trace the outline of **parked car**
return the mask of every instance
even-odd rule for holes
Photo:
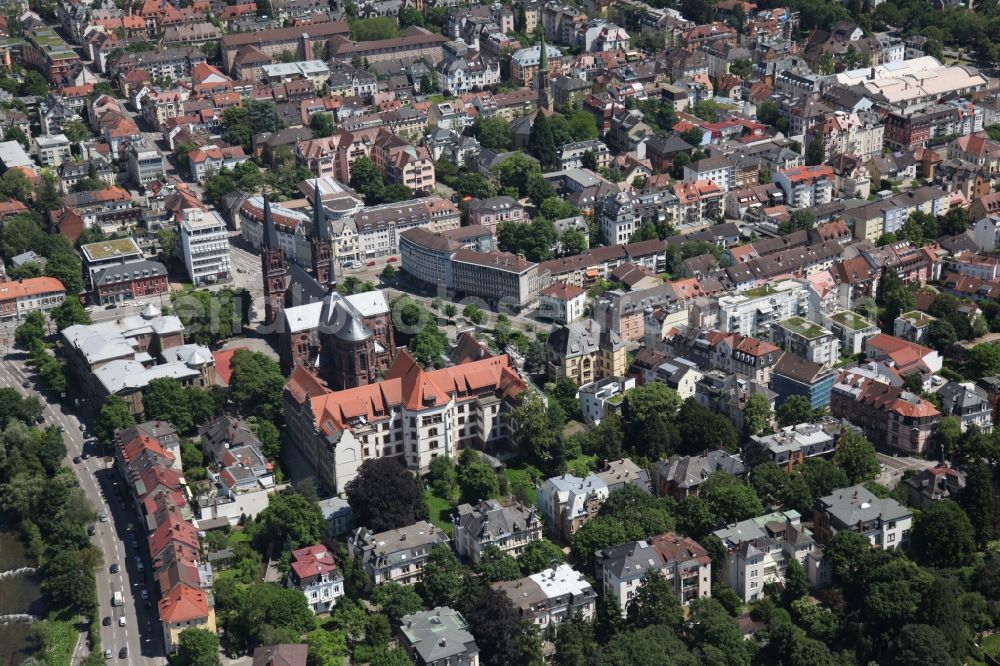
[[[73,459],[74,464],[79,464],[82,462],[82,458],[79,456],[75,456]]]
[[[142,600],[146,600],[149,598],[149,594],[148,589],[144,588],[140,590],[140,595]]]
[[[390,256],[387,260],[387,263],[396,263],[398,260],[398,258],[394,256]]]
[[[369,267],[373,267],[376,265],[376,261],[374,260],[370,260],[367,262],[367,266]]]

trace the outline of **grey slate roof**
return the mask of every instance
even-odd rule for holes
[[[447,660],[463,656],[467,657],[478,654],[479,650],[464,618],[459,612],[447,607],[438,607],[433,610],[406,615],[401,618],[400,632],[404,641],[419,657],[418,663],[427,664],[444,664]]]
[[[538,523],[540,519],[535,509],[516,502],[505,505],[496,499],[490,499],[481,502],[475,506],[468,504],[463,504],[458,507],[455,522],[472,535],[478,539],[505,534],[514,534]]]

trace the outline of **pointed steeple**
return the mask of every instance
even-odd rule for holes
[[[542,29],[540,45],[539,65],[536,83],[536,88],[538,95],[538,109],[552,110],[549,92],[549,86],[550,80],[549,76],[548,51],[544,31]]]
[[[267,250],[278,249],[279,245],[278,243],[277,234],[271,211],[269,200],[266,193],[263,196],[263,212],[264,218],[263,222],[262,243],[262,248]]]
[[[331,240],[331,235],[329,227],[325,218],[325,212],[322,205],[321,198],[321,194],[317,179],[316,185],[314,186],[313,209],[313,216],[312,237],[314,240],[325,241]]]

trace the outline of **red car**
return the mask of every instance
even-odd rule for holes
[[[390,256],[387,260],[387,263],[396,263],[398,260],[398,258],[394,256]]]
[[[374,267],[376,264],[375,260],[370,260],[367,262],[367,266],[370,267]]]

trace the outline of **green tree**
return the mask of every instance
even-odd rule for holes
[[[934,503],[923,512],[916,521],[911,538],[911,549],[916,559],[924,565],[939,568],[964,566],[970,562],[975,549],[975,533],[967,515],[957,503],[947,500],[943,500]]]
[[[974,346],[969,353],[968,367],[970,376],[990,376],[1000,373],[1000,347],[991,343],[981,343]]]
[[[14,338],[17,345],[23,347],[28,348],[36,341],[42,341],[46,334],[46,324],[44,316],[40,311],[32,311],[25,319],[15,330]]]
[[[555,168],[558,164],[556,145],[550,122],[544,114],[540,112],[536,116],[530,130],[527,147],[529,153],[539,161],[543,169]]]
[[[936,319],[929,324],[927,333],[928,340],[933,348],[943,353],[950,349],[953,344],[957,341],[957,334],[954,327],[948,320],[942,319]]]
[[[258,516],[253,526],[252,533],[256,547],[264,553],[269,543],[276,544],[285,551],[319,543],[325,532],[325,522],[318,505],[297,492],[286,492],[271,496],[269,504]]]
[[[359,468],[357,475],[345,488],[356,525],[366,525],[376,533],[407,526],[414,522],[419,499],[417,480],[394,458],[367,459]]]
[[[530,390],[521,394],[519,404],[512,410],[509,420],[513,427],[512,439],[516,447],[523,453],[527,455],[546,473],[558,474],[565,462],[566,454],[562,430],[556,431],[551,427],[548,411],[540,396]]]
[[[760,393],[756,393],[751,395],[744,413],[744,427],[747,435],[760,435],[771,431],[774,414],[771,409],[770,402],[764,394]]]
[[[680,138],[689,144],[696,147],[702,144],[704,136],[704,132],[701,128],[693,127],[683,131],[680,135]]]
[[[96,597],[95,572],[101,561],[101,552],[92,545],[79,550],[61,550],[48,557],[40,568],[41,590],[46,599],[50,609],[62,609],[83,613],[91,612],[96,607]]]
[[[851,484],[855,484],[874,479],[880,470],[875,450],[874,445],[861,434],[853,430],[849,430],[841,435],[833,461],[839,467],[845,471]]]
[[[805,157],[807,165],[817,165],[821,164],[825,161],[826,149],[824,137],[818,130],[813,136],[807,147]]]
[[[478,325],[484,323],[486,319],[485,312],[475,304],[469,303],[464,308],[462,312],[463,316],[470,320],[473,323]]]
[[[473,129],[481,145],[485,148],[499,152],[510,150],[512,146],[512,134],[510,125],[501,118],[489,118],[477,117]]]
[[[740,521],[763,513],[763,505],[751,487],[741,482],[732,475],[725,472],[715,472],[708,477],[701,487],[700,496],[705,500],[713,514],[720,520],[728,524]]]
[[[553,562],[560,563],[565,560],[565,556],[561,548],[547,539],[544,538],[530,543],[526,546],[517,560],[523,575],[528,576],[543,571],[551,566]]]
[[[789,605],[807,595],[809,591],[809,585],[805,571],[801,563],[796,558],[792,557],[788,561],[787,567],[785,573],[785,580],[783,593],[785,604]]]
[[[474,505],[484,500],[499,497],[499,483],[496,474],[490,466],[483,461],[474,449],[465,448],[460,456],[457,472],[458,485],[460,489],[462,501]]]
[[[149,419],[166,421],[170,423],[181,433],[189,433],[194,426],[189,403],[183,386],[174,378],[158,378],[150,381],[143,397],[143,402],[145,414]]]
[[[403,616],[418,612],[424,609],[423,601],[412,586],[408,586],[392,582],[377,585],[372,595],[372,601],[378,605],[387,616],[392,626],[399,626]]]
[[[698,117],[708,122],[717,122],[721,114],[721,109],[718,103],[711,99],[698,100],[694,107],[694,114]]]
[[[526,659],[525,626],[509,598],[502,592],[486,587],[466,613],[466,619],[480,649],[480,659],[483,666],[510,666],[527,663]]]
[[[29,201],[34,187],[25,174],[21,169],[8,169],[0,179],[0,194],[8,200],[14,200],[24,202]]]
[[[429,608],[433,608],[441,606],[455,606],[462,591],[464,569],[449,546],[442,544],[435,544],[431,549],[425,569],[424,579],[418,585],[418,590]]]
[[[335,132],[335,125],[333,115],[329,113],[316,113],[310,119],[309,127],[313,132],[314,137],[318,138],[329,137]]]
[[[626,607],[629,622],[637,627],[658,626],[676,630],[681,625],[684,615],[680,602],[672,586],[661,572],[655,569],[648,569],[635,594]]]
[[[510,555],[501,550],[492,543],[483,548],[479,560],[476,564],[476,571],[485,580],[490,583],[500,581],[520,579],[521,573],[517,561]]]
[[[967,476],[966,487],[960,498],[960,503],[973,527],[977,544],[982,547],[993,537],[995,529],[996,511],[992,480],[992,473],[986,462],[977,459],[972,465]]]
[[[777,415],[779,426],[783,428],[790,425],[795,425],[812,421],[813,417],[813,410],[809,401],[806,397],[797,395],[792,395],[785,400],[777,409]]]
[[[340,631],[334,631],[318,628],[306,634],[306,642],[309,648],[307,666],[342,666],[347,655],[347,643],[344,633]]]
[[[273,359],[262,353],[241,349],[234,353],[231,364],[230,397],[241,414],[256,414],[259,418],[280,424],[282,412],[282,396],[285,380],[278,364]]]
[[[119,396],[109,396],[104,400],[95,423],[95,433],[104,443],[112,443],[115,432],[135,425],[135,419],[129,411],[128,404]]]
[[[29,143],[28,138],[20,128],[16,126],[12,126],[6,130],[3,137],[5,141],[16,141],[21,144],[25,149],[29,148]],[[11,171],[19,172],[24,175],[20,170],[15,169]]]
[[[215,633],[202,628],[190,627],[180,633],[179,642],[175,659],[180,666],[216,666],[220,663],[219,658],[219,640]]]
[[[938,629],[929,625],[907,624],[902,628],[890,647],[886,651],[887,658],[885,662],[888,666],[910,666],[914,664],[938,664],[944,666],[954,666],[958,663],[949,652],[947,636]]]
[[[583,110],[579,110],[572,113],[568,119],[569,127],[572,137],[576,141],[581,141],[599,138],[599,131],[595,116],[590,112]]]
[[[351,171],[350,186],[365,197],[367,202],[368,198],[380,199],[385,186],[382,175],[369,157],[361,156],[351,164]]]

